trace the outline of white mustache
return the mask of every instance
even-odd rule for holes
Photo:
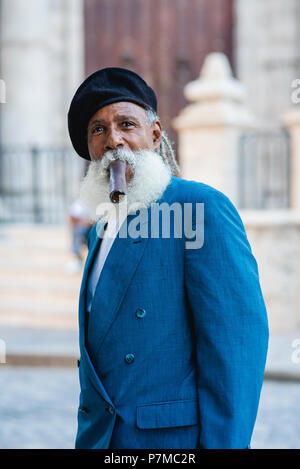
[[[134,152],[128,149],[118,148],[117,149],[108,151],[105,153],[99,163],[99,167],[103,173],[103,174],[108,175],[108,169],[110,165],[113,161],[120,160],[125,162],[130,165],[133,169],[136,167],[136,162],[137,156],[140,152]]]
[[[106,152],[101,161],[91,161],[88,171],[81,184],[80,189],[80,198],[82,203],[88,210],[92,219],[96,220],[100,217],[104,219],[109,219],[109,214],[107,209],[111,206],[113,213],[115,210],[115,206],[110,199],[110,190],[108,172],[109,164],[120,157],[134,168],[134,176],[127,185],[127,200],[128,214],[131,214],[131,207],[135,206],[135,211],[140,207],[147,207],[159,198],[170,181],[171,177],[171,173],[169,168],[163,161],[160,155],[154,152],[147,150],[142,150],[137,152],[133,152],[129,150],[118,149],[118,151]],[[101,206],[105,207],[106,215],[101,213]]]

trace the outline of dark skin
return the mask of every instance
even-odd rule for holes
[[[88,124],[88,147],[91,160],[96,161],[101,160],[105,152],[119,148],[129,149],[135,151],[146,149],[156,151],[161,143],[162,133],[162,128],[158,119],[151,125],[147,122],[147,118],[145,109],[131,102],[118,102],[106,106],[98,110],[91,118]],[[127,183],[133,178],[133,169],[127,164],[126,173],[126,179]]]

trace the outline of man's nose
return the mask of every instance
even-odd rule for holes
[[[117,148],[122,147],[124,144],[121,133],[116,129],[112,128],[108,130],[105,145],[105,151],[113,150]]]

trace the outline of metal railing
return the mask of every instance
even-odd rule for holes
[[[243,134],[240,139],[239,156],[239,207],[250,209],[275,209],[288,208],[290,205],[290,141],[288,133],[283,129],[277,129],[275,130],[270,130]]]
[[[0,223],[44,223],[55,224],[65,222],[69,205],[78,197],[79,185],[85,169],[83,160],[77,156],[70,147],[52,147],[30,146],[24,147],[0,146]],[[283,130],[279,129],[274,131],[255,132],[243,134],[240,139],[238,180],[239,184],[239,208],[261,209],[287,208],[290,204],[290,148],[289,135]]]
[[[73,150],[67,147],[48,147],[34,146],[24,147],[0,146],[0,223],[47,223],[52,224],[63,223],[66,219],[69,205],[77,198],[79,186],[83,173],[83,163]]]

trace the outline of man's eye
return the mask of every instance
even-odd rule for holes
[[[130,127],[134,125],[133,123],[128,121],[124,121],[123,123],[122,121],[122,126],[125,127]]]
[[[92,133],[94,134],[95,133],[101,133],[103,130],[103,126],[96,126],[96,127],[92,129]]]

